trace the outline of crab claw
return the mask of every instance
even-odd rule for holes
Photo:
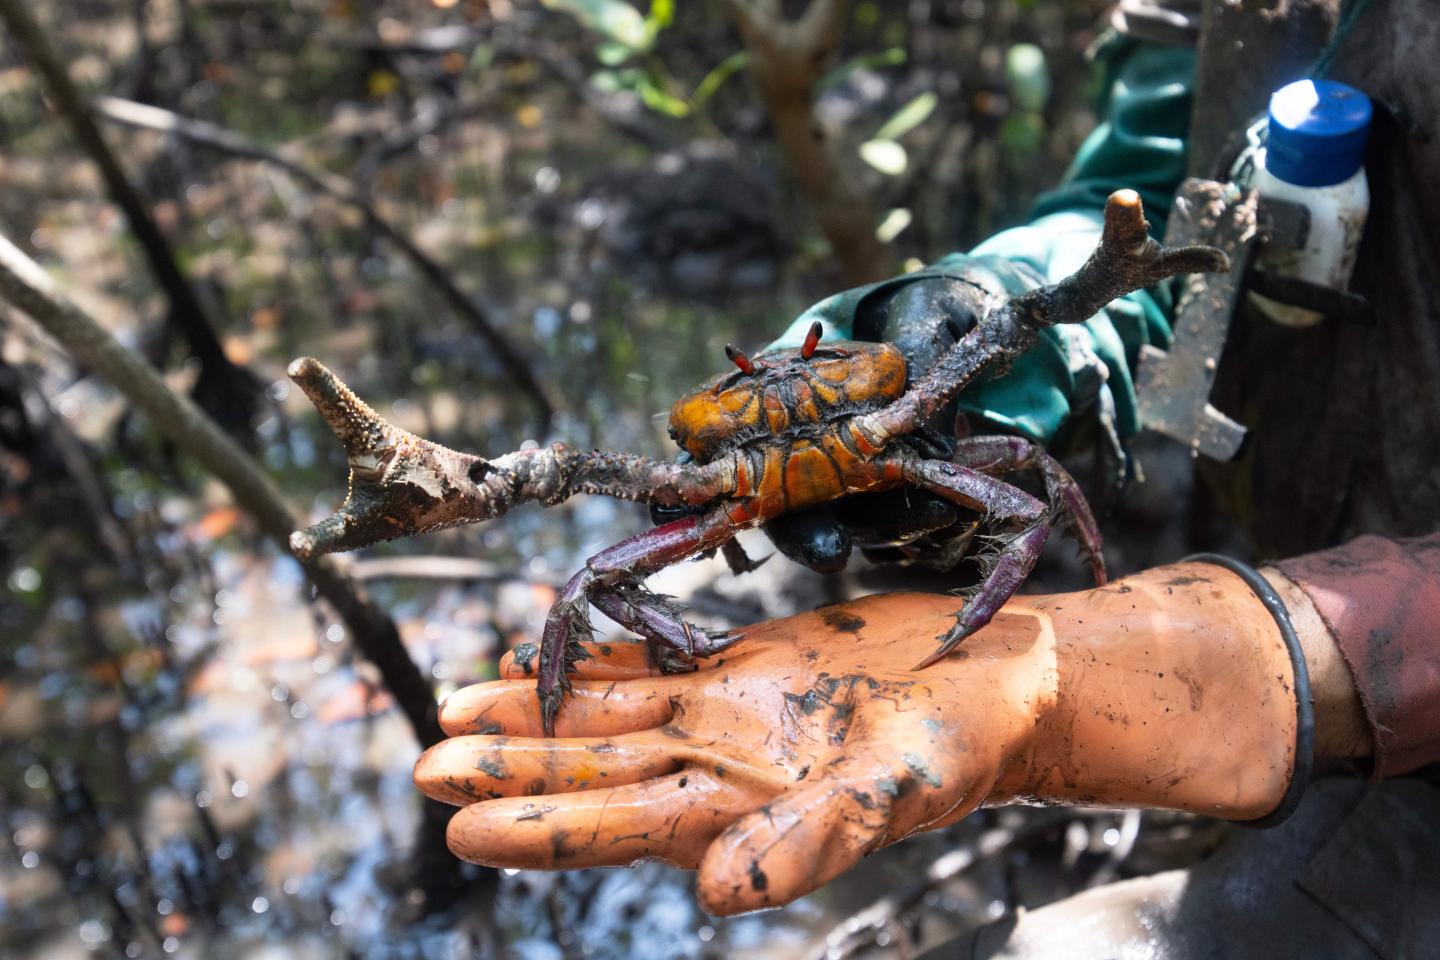
[[[304,562],[322,554],[354,549],[378,542],[455,524],[487,519],[496,512],[481,483],[491,471],[491,462],[431,443],[389,423],[361,400],[323,364],[309,357],[295,360],[287,371],[292,380],[305,392],[345,447],[350,468],[349,493],[338,513],[290,536],[290,550]]]

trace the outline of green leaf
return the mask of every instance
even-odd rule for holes
[[[684,100],[671,94],[662,88],[655,78],[648,73],[642,73],[636,88],[643,103],[652,110],[677,118],[688,116],[690,112],[690,105]]]
[[[612,41],[606,41],[597,45],[595,52],[597,59],[606,66],[612,67],[619,66],[631,58],[635,52],[632,48],[628,47],[623,44]]]
[[[662,30],[671,25],[674,19],[674,0],[652,0],[649,12],[645,19],[646,26],[652,39]]]
[[[913,213],[907,208],[894,208],[889,210],[885,217],[876,229],[876,237],[881,243],[889,244],[913,222]]]
[[[489,43],[478,43],[471,55],[468,64],[469,69],[476,72],[484,71],[491,66],[495,58],[495,48]]]
[[[645,18],[632,6],[622,0],[540,0],[544,6],[571,15],[585,26],[634,51],[641,52],[648,50],[654,38],[647,26]]]
[[[1025,112],[1013,114],[1002,121],[998,133],[999,142],[1012,159],[1021,159],[1038,153],[1043,146],[1046,132],[1046,125],[1043,117],[1038,113]]]
[[[611,70],[600,70],[591,75],[590,80],[591,85],[601,92],[610,94],[617,93],[627,88],[618,72]]]
[[[1025,112],[1042,112],[1051,95],[1051,80],[1044,51],[1034,44],[1022,43],[1011,46],[1006,52],[1005,67],[1007,85],[1016,104]]]
[[[730,77],[749,66],[749,51],[741,50],[728,57],[710,71],[697,86],[691,97],[691,102],[696,109],[701,109]]]
[[[898,140],[926,120],[933,112],[938,104],[938,98],[935,93],[926,91],[917,96],[899,110],[884,123],[875,134],[876,140]]]
[[[908,155],[903,146],[896,141],[885,139],[873,139],[861,144],[858,150],[860,157],[873,168],[887,175],[896,176],[904,172],[908,165]]]
[[[904,47],[896,46],[881,51],[860,55],[835,68],[816,82],[816,93],[823,92],[843,82],[850,73],[860,68],[883,68],[904,65],[907,60],[907,53]]]

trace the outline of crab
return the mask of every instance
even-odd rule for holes
[[[1115,298],[1178,274],[1228,270],[1225,254],[1206,245],[1166,248],[1150,238],[1138,194],[1122,189],[1107,200],[1101,242],[1088,261],[1070,278],[1017,296],[991,311],[922,377],[910,382],[900,350],[887,343],[821,343],[818,323],[800,348],[748,357],[732,346],[725,349],[735,369],[706,381],[678,400],[670,415],[670,432],[689,459],[667,464],[631,454],[533,446],[492,459],[453,451],[410,434],[380,418],[319,362],[305,357],[292,363],[289,374],[318,408],[348,450],[350,493],[338,513],[291,537],[291,550],[301,558],[499,516],[523,501],[551,506],[579,493],[603,494],[671,509],[675,518],[595,554],[563,587],[548,614],[540,643],[537,690],[545,731],[553,736],[555,718],[570,687],[569,675],[591,636],[591,605],[685,664],[720,653],[742,638],[742,631],[709,631],[686,621],[678,604],[645,588],[646,577],[695,555],[722,549],[739,570],[748,567],[733,541],[738,531],[852,494],[916,487],[976,512],[989,535],[980,579],[931,653],[913,667],[918,671],[947,655],[992,618],[1028,577],[1055,523],[1076,538],[1098,584],[1106,581],[1100,533],[1076,481],[1040,447],[1018,436],[982,435],[959,440],[950,459],[933,458],[905,440],[983,372],[1007,366],[1053,324],[1084,322]],[[1043,481],[1047,503],[1002,478],[1018,470],[1034,470]]]

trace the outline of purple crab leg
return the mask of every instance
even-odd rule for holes
[[[720,652],[739,640],[743,634],[732,632],[707,630],[684,620],[678,605],[636,583],[622,583],[614,587],[598,589],[591,594],[591,603],[622,626],[652,641],[669,647],[690,658],[707,657]]]
[[[1001,435],[971,436],[959,441],[952,459],[955,463],[989,474],[1028,469],[1035,469],[1043,480],[1052,507],[1062,508],[1065,528],[1077,542],[1091,568],[1096,585],[1103,586],[1109,579],[1103,555],[1102,540],[1095,517],[1081,488],[1065,468],[1041,447],[1021,437]]]
[[[642,603],[637,606],[627,594],[640,580],[666,567],[701,552],[715,549],[734,536],[734,524],[721,508],[704,514],[684,517],[625,540],[591,557],[584,568],[566,584],[550,611],[542,634],[537,685],[545,733],[553,736],[554,719],[570,686],[568,675],[577,660],[585,655],[580,644],[592,637],[588,611],[590,601],[599,598],[620,615],[616,621],[644,636],[657,637],[668,644],[667,632],[673,632],[673,625],[664,625],[653,606]],[[621,603],[611,604],[607,598],[624,584]],[[713,645],[705,641],[698,648],[707,649]]]
[[[966,604],[956,615],[956,624],[937,639],[940,646],[913,668],[922,669],[944,657],[966,638],[990,622],[994,615],[1022,584],[1033,568],[1048,538],[1049,531],[1048,512],[1044,503],[1006,482],[959,464],[902,454],[897,458],[902,471],[908,481],[969,508],[984,512],[990,521],[1024,523],[1024,528],[1017,534],[998,536],[999,548],[988,563],[985,576]]]

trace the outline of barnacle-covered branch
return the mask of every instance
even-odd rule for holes
[[[1230,262],[1224,252],[1207,244],[1166,248],[1150,236],[1140,197],[1134,190],[1118,190],[1107,199],[1101,240],[1095,251],[1075,273],[1056,284],[1044,286],[1016,297],[996,314],[1013,313],[1016,323],[1033,329],[1061,324],[1086,322],[1113,300],[1180,274],[1228,271]]]
[[[534,501],[550,507],[578,493],[598,493],[620,498],[666,504],[701,503],[723,493],[734,477],[728,461],[702,466],[659,463],[643,457],[608,451],[574,451],[561,444],[523,449],[491,459],[453,450],[419,437],[386,421],[316,359],[300,358],[287,371],[315,405],[346,449],[350,468],[349,493],[338,513],[289,537],[292,551],[301,559],[500,516],[518,504]]]
[[[1149,236],[1141,201],[1135,190],[1118,190],[1107,199],[1101,243],[1077,272],[1058,282],[1019,295],[996,308],[947,352],[928,374],[888,407],[860,419],[860,426],[879,444],[911,431],[944,408],[955,395],[992,364],[1002,367],[1032,348],[1044,327],[1085,322],[1115,299],[1180,274],[1228,271],[1230,262],[1223,252],[1213,247],[1200,245],[1166,248]]]

